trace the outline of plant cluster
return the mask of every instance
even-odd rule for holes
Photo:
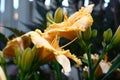
[[[20,80],[24,80],[22,79],[28,80],[34,77],[35,80],[39,80],[39,78],[40,74],[38,73],[40,66],[51,63],[51,61],[54,66],[54,70],[56,71],[56,76],[57,80],[62,80],[60,72],[66,73],[71,71],[71,66],[70,61],[72,60],[76,63],[76,67],[78,68],[82,68],[83,72],[81,73],[83,78],[87,80],[96,80],[101,79],[99,80],[104,80],[109,77],[109,76],[112,72],[116,72],[119,73],[120,59],[119,55],[113,62],[109,61],[108,57],[109,53],[108,53],[113,47],[118,45],[120,42],[120,34],[119,36],[120,31],[120,27],[118,27],[117,31],[113,34],[111,29],[107,29],[103,34],[103,38],[102,45],[103,47],[99,54],[97,53],[92,53],[93,39],[96,38],[97,34],[97,30],[96,29],[92,29],[93,19],[91,15],[94,6],[93,4],[91,5],[86,6],[88,7],[83,7],[78,11],[68,17],[67,16],[63,11],[61,8],[58,8],[53,17],[51,13],[47,13],[46,18],[47,16],[47,23],[48,27],[43,32],[39,29],[34,30],[36,31],[31,31],[26,33],[21,36],[8,41],[6,46],[0,53],[0,69],[2,73],[2,76],[0,73],[0,79],[4,80],[9,79],[5,68],[7,63],[6,59],[12,60],[15,65],[17,66],[18,70],[17,78]],[[83,56],[80,57],[75,55],[76,54],[71,53],[70,49],[66,49],[64,48],[75,42],[81,47],[81,49],[84,51]],[[69,42],[64,45],[60,46],[61,38],[66,38]]]

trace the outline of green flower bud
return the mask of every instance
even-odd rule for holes
[[[84,32],[83,33],[83,39],[85,40],[89,40],[91,37],[91,27],[90,27]]]
[[[54,20],[57,24],[58,23],[62,22],[63,18],[63,12],[62,8],[58,8],[55,12],[54,16]]]
[[[120,44],[120,25],[112,38],[110,43],[107,48],[108,48],[108,50],[117,45],[118,44]]]
[[[38,49],[35,47],[31,48],[33,49],[29,48],[27,48],[23,51],[25,52],[23,52],[16,57],[15,62],[17,65],[21,70],[21,71],[27,73],[25,72],[29,72],[29,70],[31,70],[34,66],[35,64],[39,62],[39,55],[38,57],[39,53],[39,49]]]
[[[49,23],[54,23],[54,20],[52,15],[49,11],[46,15],[46,17]]]
[[[91,38],[95,38],[97,35],[97,30],[94,29],[93,31],[92,29]]]
[[[103,36],[105,43],[109,43],[111,39],[113,34],[112,35],[112,30],[110,28],[108,29],[105,31],[104,30]]]
[[[28,72],[31,68],[33,60],[33,56],[31,52],[31,49],[29,48],[25,49],[27,50],[26,53],[23,54],[27,54],[25,56],[25,62],[24,60],[25,65],[24,63],[24,68],[25,72]]]

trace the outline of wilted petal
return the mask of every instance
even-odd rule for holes
[[[100,63],[100,65],[99,65],[103,73],[103,74],[107,73],[110,68],[112,64],[109,62],[103,61],[103,59]]]

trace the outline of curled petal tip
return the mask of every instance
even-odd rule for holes
[[[90,13],[92,13],[94,5],[95,4],[92,4],[85,7],[85,12]]]

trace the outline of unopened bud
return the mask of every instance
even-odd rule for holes
[[[104,30],[103,37],[105,42],[107,43],[111,40],[113,33],[112,35],[112,30],[110,28],[108,29],[105,31]]]
[[[58,8],[55,12],[54,16],[54,20],[57,24],[58,23],[62,22],[63,18],[63,12],[62,8]]]
[[[90,27],[84,32],[83,33],[83,39],[85,40],[89,40],[91,37],[91,27]]]
[[[108,46],[108,51],[110,49],[118,44],[120,44],[120,25],[117,30],[111,40],[110,44]]]
[[[95,30],[92,30],[91,35],[92,38],[95,38],[97,35],[97,30],[93,29]]]

